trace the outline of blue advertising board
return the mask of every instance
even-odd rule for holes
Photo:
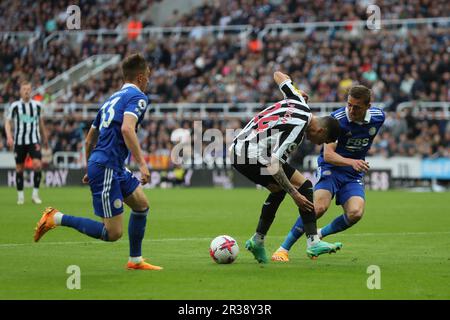
[[[450,180],[450,159],[446,158],[437,158],[435,159],[423,159],[421,167],[422,167],[422,178],[430,178]]]

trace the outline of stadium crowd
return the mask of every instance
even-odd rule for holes
[[[297,84],[311,95],[311,102],[339,102],[344,100],[346,91],[353,83],[363,83],[372,89],[375,101],[383,101],[393,111],[398,103],[411,100],[434,101],[448,101],[450,97],[450,54],[446,49],[450,44],[450,39],[443,29],[411,31],[406,35],[389,32],[375,35],[367,33],[363,39],[358,38],[343,40],[346,34],[339,34],[321,41],[313,34],[299,42],[295,35],[267,36],[264,40],[264,51],[255,50],[230,36],[219,40],[208,37],[195,40],[186,38],[170,41],[153,39],[145,42],[123,43],[104,42],[100,45],[94,38],[87,38],[81,45],[83,59],[99,51],[119,53],[123,56],[130,52],[142,50],[151,63],[152,73],[149,90],[149,98],[154,103],[216,103],[257,102],[264,103],[279,99],[279,93],[272,80],[273,70],[280,69],[289,73]],[[113,92],[121,84],[121,75],[117,68],[108,70],[98,77],[72,87],[57,101],[63,103],[97,103]],[[42,74],[56,74],[65,67],[55,63],[56,70],[42,68]],[[1,96],[5,102],[13,99],[13,87]],[[68,53],[67,57],[61,60],[63,66],[71,64],[66,61],[74,58]]]
[[[154,1],[150,0],[143,1],[137,0],[118,0],[114,1],[96,0],[80,0],[76,1],[66,0],[53,1],[15,0],[4,0],[0,2],[0,31],[26,31],[39,32],[44,36],[49,35],[52,31],[66,30],[67,8],[72,5],[77,5],[80,10],[80,16],[81,28],[90,30],[99,29],[115,29],[126,21],[142,12],[151,6]],[[144,26],[152,25],[150,21],[144,21]]]
[[[220,38],[194,31],[186,36],[140,38],[133,34],[125,38],[85,36],[75,44],[67,38],[55,38],[44,48],[38,40],[32,47],[7,38],[0,38],[0,97],[0,103],[10,103],[18,98],[18,83],[27,77],[37,87],[90,56],[99,53],[115,53],[123,57],[132,52],[142,52],[150,63],[152,71],[148,93],[151,103],[224,103],[257,102],[263,105],[281,98],[272,78],[273,71],[278,69],[290,74],[299,87],[308,92],[312,102],[344,102],[347,89],[355,83],[365,84],[372,89],[374,101],[385,103],[388,116],[383,131],[376,139],[371,152],[389,157],[395,155],[418,155],[423,157],[450,156],[450,123],[434,112],[416,117],[396,111],[396,106],[402,101],[450,101],[450,54],[447,49],[450,45],[448,27],[437,24],[374,32],[354,29],[349,24],[347,32],[321,31],[311,29],[302,33],[267,35],[260,39],[253,34],[245,41],[236,35],[226,35]],[[200,7],[181,17],[175,11],[171,20],[178,26],[251,24],[256,33],[269,23],[307,22],[313,20],[317,21],[352,21],[366,18],[367,1],[347,1],[342,5],[336,5],[334,1],[270,1],[266,0],[246,1],[235,0],[230,2],[218,1]],[[70,2],[47,2],[21,1],[30,11],[15,18],[20,8],[15,1],[3,1],[0,5],[1,20],[0,30],[19,30],[41,31],[45,34],[64,28],[64,10]],[[85,18],[83,29],[124,28],[130,17],[144,9],[141,1],[80,1],[80,7]],[[98,103],[103,100],[122,84],[119,68],[112,68],[86,82],[69,87],[63,95],[56,99],[49,95],[42,96],[44,105],[51,101],[59,103]],[[173,136],[177,129],[192,131],[192,120],[178,119],[169,113],[163,120],[146,119],[140,132],[140,139],[148,153],[167,157],[174,144]],[[449,8],[446,1],[385,1],[376,2],[382,9],[384,18],[411,18],[448,16]],[[91,123],[72,116],[62,121],[47,120],[51,134],[50,142],[52,151],[81,151],[83,135]],[[204,121],[203,128],[239,128],[245,124],[246,119],[220,119],[211,113],[208,121]],[[306,142],[295,158],[301,163],[303,155],[319,151]],[[0,141],[0,150],[6,150],[4,135]],[[152,24],[148,21],[139,27],[147,26]]]
[[[56,37],[50,41],[46,41],[45,37],[55,31],[66,30],[67,7],[74,3],[70,1],[15,1],[9,0],[0,2],[0,31],[34,31],[38,36],[22,42],[20,37],[9,36],[6,32],[0,35],[0,78],[5,80],[0,83],[0,103],[14,100],[20,81],[24,79],[31,80],[35,87],[39,87],[88,57],[100,52],[111,52],[113,47],[115,53],[126,54],[113,41],[94,41],[95,36],[87,37],[80,46],[70,39]],[[152,4],[153,0],[144,2],[138,0],[122,1],[82,0],[76,3],[81,11],[80,28],[88,30],[117,30],[123,28],[129,30],[125,35],[123,42],[133,40],[137,37],[136,30],[152,25],[152,21],[142,20],[137,15]]]
[[[338,1],[328,0],[317,1],[299,0],[278,1],[262,0],[238,0],[224,1],[216,0],[206,3],[187,14],[181,16],[176,9],[171,20],[167,21],[167,25],[184,26],[211,25],[241,25],[250,24],[256,27],[262,27],[262,23],[268,24],[281,23],[291,23],[321,21],[342,21],[363,20],[367,19],[366,9],[369,4],[374,4],[380,7],[384,19],[396,19],[419,18],[449,16],[449,4],[444,0],[429,1],[415,0],[404,0],[400,1],[390,0],[379,0],[375,1],[359,0]]]
[[[0,85],[0,103],[14,101],[20,79],[31,77],[35,88],[92,55],[100,53],[115,53],[124,56],[130,52],[143,51],[151,63],[153,72],[150,89],[150,99],[156,103],[199,102],[264,102],[276,100],[278,94],[271,78],[274,69],[279,68],[289,73],[297,83],[311,94],[311,101],[334,102],[341,101],[347,88],[354,82],[365,83],[373,89],[375,101],[383,101],[395,107],[399,102],[415,99],[434,101],[449,101],[450,66],[448,49],[450,41],[447,28],[437,25],[432,28],[423,25],[409,29],[345,32],[319,32],[312,29],[300,34],[268,35],[261,39],[251,36],[246,42],[230,35],[221,39],[210,35],[197,36],[193,33],[186,37],[116,38],[85,36],[78,42],[63,37],[52,39],[45,48],[38,44],[22,46],[17,42],[0,39],[0,77],[7,80]],[[336,21],[364,17],[365,1],[347,1],[338,6],[334,1],[290,1],[288,5],[274,1],[234,1],[225,8],[222,0],[203,6],[184,17],[178,18],[182,26],[185,20],[192,24],[221,24],[220,19],[207,17],[236,17],[229,24],[250,23],[248,19],[266,23],[273,21],[292,22],[291,15],[298,10],[299,18],[317,16],[317,21]],[[143,2],[136,1],[126,2],[126,10],[115,10],[122,2],[84,1],[79,5],[85,16],[86,29],[119,28],[124,20],[143,9]],[[112,69],[97,78],[70,88],[58,102],[97,102],[113,91],[120,83],[119,69]],[[449,11],[445,1],[377,1],[385,18],[435,17]],[[35,15],[23,15],[21,26],[35,26],[42,29],[51,17],[57,20],[68,1],[47,4],[30,2],[29,7]],[[15,29],[14,13],[18,2],[5,1],[0,8],[12,22],[10,29]],[[63,25],[57,24],[56,31]]]

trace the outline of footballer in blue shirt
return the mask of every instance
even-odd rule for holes
[[[365,204],[364,175],[369,169],[369,163],[364,160],[374,139],[385,119],[384,113],[381,109],[371,106],[371,91],[363,85],[357,85],[350,88],[346,106],[335,111],[330,115],[339,121],[341,132],[336,143],[324,144],[318,159],[318,168],[316,173],[318,181],[314,187],[314,207],[318,219],[327,211],[333,198],[336,197],[336,205],[342,205],[344,213],[323,228],[317,230],[320,238],[345,230],[359,221],[363,216]],[[278,250],[272,256],[272,261],[289,262],[289,251],[293,245],[303,233],[303,223],[300,216]]]
[[[142,257],[141,249],[145,231],[147,217],[149,210],[149,204],[141,186],[149,182],[150,175],[140,147],[136,132],[145,115],[148,104],[148,99],[144,92],[148,84],[150,73],[149,68],[143,56],[139,54],[134,54],[125,58],[122,64],[122,71],[125,84],[105,101],[101,107],[86,137],[87,174],[83,178],[83,182],[89,184],[93,200],[94,214],[101,218],[102,222],[80,217],[67,215],[54,208],[46,208],[35,230],[34,241],[37,242],[48,231],[58,226],[71,227],[88,236],[106,241],[115,241],[121,238],[123,226],[123,203],[127,204],[131,209],[128,228],[130,249],[130,255],[126,267],[130,269],[147,270],[161,270],[162,268],[148,263]],[[138,165],[140,173],[140,182],[125,166],[125,161],[131,153]]]

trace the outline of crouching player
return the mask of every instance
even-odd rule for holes
[[[233,158],[233,167],[239,172],[253,182],[267,188],[271,192],[262,208],[255,235],[246,242],[246,249],[250,251],[259,263],[268,263],[264,245],[264,239],[275,217],[277,210],[287,194],[293,199],[299,209],[299,213],[305,223],[304,227],[307,238],[307,256],[313,259],[317,258],[320,254],[335,252],[342,247],[341,243],[328,243],[320,240],[317,234],[316,217],[314,212],[312,183],[286,162],[288,157],[301,143],[305,135],[312,143],[321,144],[336,141],[340,131],[338,121],[330,117],[314,117],[301,92],[294,87],[289,76],[280,72],[274,72],[274,79],[283,94],[285,99],[265,109],[255,116],[235,138],[231,147]]]
[[[369,169],[369,165],[365,160],[366,155],[385,118],[384,112],[380,108],[370,107],[371,94],[367,86],[357,85],[350,89],[346,107],[341,108],[331,114],[332,118],[338,119],[341,130],[337,142],[325,144],[318,159],[317,177],[318,181],[314,188],[314,206],[318,219],[325,213],[330,205],[332,198],[336,196],[336,205],[342,205],[344,213],[323,228],[317,230],[320,238],[345,230],[359,221],[362,217],[364,211],[365,201],[364,182],[363,184],[364,175]],[[289,261],[288,251],[304,232],[304,224],[300,216],[278,250],[272,256],[272,260],[285,262]]]

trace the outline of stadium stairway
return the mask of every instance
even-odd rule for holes
[[[74,66],[68,70],[42,85],[34,90],[33,95],[38,93],[43,94],[44,92],[52,95],[52,99],[56,99],[62,95],[63,95],[66,88],[85,81],[101,72],[107,68],[120,62],[120,54],[100,54],[98,55],[93,55]]]

